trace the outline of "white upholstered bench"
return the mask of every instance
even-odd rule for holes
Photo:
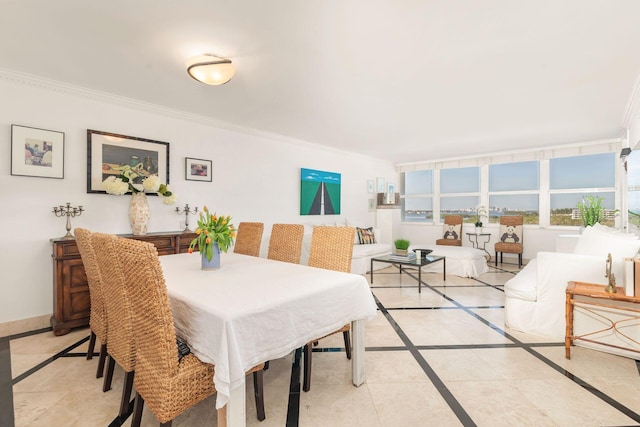
[[[418,249],[433,249],[432,255],[446,256],[446,270],[447,274],[463,277],[476,277],[488,271],[487,262],[484,251],[468,247],[450,246],[427,244],[415,244],[410,246],[409,250]],[[423,268],[423,272],[442,272],[443,267],[442,263],[437,263]]]

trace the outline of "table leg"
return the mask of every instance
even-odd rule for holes
[[[224,426],[235,427],[246,427],[246,399],[245,382],[243,377],[242,384],[230,390],[230,395],[229,400],[225,407],[226,409],[226,424],[220,424],[222,418],[218,417],[218,427]]]
[[[443,260],[443,281],[446,282],[446,257],[444,257]]]
[[[572,342],[573,330],[573,302],[571,293],[566,293],[566,320],[565,349],[565,358],[570,359],[571,346]]]
[[[356,320],[351,323],[352,347],[352,381],[355,386],[361,386],[365,381],[365,328],[363,320]]]
[[[419,284],[419,293],[421,293],[421,266],[418,266],[419,276],[418,280]]]
[[[373,259],[371,259],[370,264],[370,282],[372,285],[373,281]]]

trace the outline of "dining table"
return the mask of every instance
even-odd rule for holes
[[[216,407],[219,411],[218,425],[246,426],[245,373],[258,364],[283,357],[295,350],[350,323],[352,328],[352,381],[355,386],[361,386],[365,380],[364,351],[364,321],[375,317],[377,307],[365,276],[232,253],[221,253],[221,268],[211,271],[201,270],[200,253],[160,256],[162,267],[173,314],[177,337],[187,342],[192,352],[203,361],[215,365],[214,383],[217,391]]]

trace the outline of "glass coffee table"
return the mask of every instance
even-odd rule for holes
[[[403,260],[402,258],[394,255],[388,255],[380,257],[375,257],[371,259],[370,274],[370,281],[373,285],[373,278],[374,272],[373,265],[374,261],[386,263],[394,265],[399,268],[399,273],[402,274],[403,266],[410,269],[418,269],[418,275],[419,293],[421,293],[421,272],[422,267],[432,264],[436,262],[442,261],[443,265],[443,280],[446,281],[446,261],[445,256],[429,255],[420,259],[416,258]]]

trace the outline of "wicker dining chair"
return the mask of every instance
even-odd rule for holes
[[[301,256],[304,231],[304,226],[299,224],[273,224],[270,238],[267,258],[269,259],[297,264],[299,264]]]
[[[139,426],[145,401],[162,426],[171,426],[172,420],[184,411],[216,392],[213,378],[215,370],[214,365],[203,362],[190,352],[180,357],[177,350],[177,340],[172,312],[165,282],[157,251],[153,244],[141,241],[121,238],[116,240],[116,252],[127,278],[125,286],[133,307],[132,316],[137,355],[135,380],[136,396],[132,426]],[[248,373],[253,373],[256,400],[257,416],[260,421],[265,419],[262,375],[264,363],[251,368]]]
[[[102,281],[96,255],[91,242],[91,231],[81,228],[76,228],[74,232],[77,246],[83,263],[88,282],[90,301],[90,337],[87,355],[87,360],[92,359],[97,338],[101,344],[99,356],[99,360],[96,374],[96,378],[100,378],[103,376],[106,357],[107,355],[107,323],[104,298],[102,286]]]
[[[240,222],[238,226],[237,235],[234,246],[234,253],[235,253],[258,257],[260,254],[260,249],[264,225],[263,223],[253,222]]]
[[[500,219],[500,230],[498,238],[500,241],[495,243],[495,264],[497,267],[498,261],[498,252],[500,255],[500,262],[503,263],[503,253],[510,253],[518,255],[518,263],[519,269],[522,265],[523,241],[523,216],[502,216]]]
[[[102,233],[92,233],[91,240],[97,259],[103,286],[107,323],[107,347],[108,357],[107,370],[104,381],[103,391],[110,390],[116,361],[125,372],[125,376],[119,414],[121,420],[125,420],[129,413],[130,400],[136,365],[136,349],[134,340],[131,302],[125,287],[126,276],[116,254],[116,236]]]
[[[458,246],[462,246],[462,233],[463,215],[448,215],[444,217],[444,222],[443,237],[436,240],[436,245]]]
[[[312,234],[311,247],[308,265],[314,267],[344,272],[351,272],[351,268],[355,231],[354,227],[314,226]],[[350,324],[346,324],[345,326],[327,335],[306,344],[304,354],[304,370],[303,389],[305,392],[310,391],[312,358],[312,345],[321,339],[334,334],[342,332],[344,340],[346,356],[351,360],[350,328]]]

